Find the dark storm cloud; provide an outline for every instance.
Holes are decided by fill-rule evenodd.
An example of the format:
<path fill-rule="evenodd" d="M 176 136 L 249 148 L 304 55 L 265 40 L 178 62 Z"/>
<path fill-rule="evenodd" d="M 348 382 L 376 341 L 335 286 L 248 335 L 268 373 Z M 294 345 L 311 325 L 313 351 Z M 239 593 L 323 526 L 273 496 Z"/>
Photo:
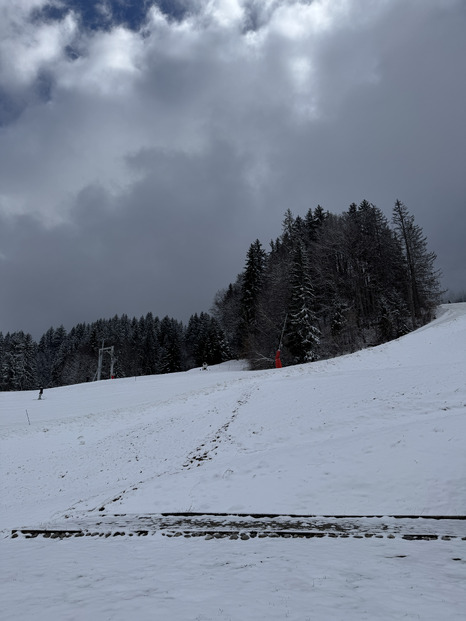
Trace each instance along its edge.
<path fill-rule="evenodd" d="M 48 327 L 65 323 L 68 329 L 76 323 L 124 313 L 136 317 L 151 311 L 161 317 L 168 314 L 186 322 L 192 313 L 208 309 L 216 291 L 235 278 L 241 266 L 241 254 L 246 252 L 251 232 L 258 233 L 260 226 L 251 224 L 247 198 L 233 172 L 241 165 L 227 147 L 219 144 L 210 157 L 192 159 L 188 156 L 173 156 L 172 161 L 156 153 L 145 153 L 138 156 L 151 171 L 151 175 L 134 184 L 129 192 L 116 201 L 100 186 L 90 186 L 80 192 L 68 222 L 47 229 L 34 217 L 0 218 L 0 246 L 4 254 L 0 259 L 0 279 L 9 296 L 2 296 L 2 315 L 12 318 L 15 326 L 29 325 L 37 339 Z"/>
<path fill-rule="evenodd" d="M 466 255 L 461 235 L 465 223 L 466 89 L 464 75 L 466 9 L 460 0 L 426 0 L 422 3 L 353 1 L 273 2 L 226 0 L 190 3 L 191 11 L 168 16 L 154 7 L 146 14 L 142 30 L 127 28 L 108 2 L 98 5 L 113 25 L 99 30 L 87 28 L 77 4 L 54 4 L 62 11 L 41 22 L 37 17 L 48 3 L 32 0 L 12 4 L 0 2 L 0 108 L 3 126 L 0 130 L 0 331 L 24 329 L 38 336 L 51 325 L 71 325 L 123 313 L 139 316 L 149 311 L 185 320 L 193 313 L 208 309 L 217 290 L 228 285 L 242 269 L 247 248 L 258 236 L 265 246 L 278 235 L 286 208 L 299 215 L 318 204 L 336 213 L 366 198 L 390 215 L 396 197 L 406 203 L 438 255 L 447 288 L 465 290 Z"/>

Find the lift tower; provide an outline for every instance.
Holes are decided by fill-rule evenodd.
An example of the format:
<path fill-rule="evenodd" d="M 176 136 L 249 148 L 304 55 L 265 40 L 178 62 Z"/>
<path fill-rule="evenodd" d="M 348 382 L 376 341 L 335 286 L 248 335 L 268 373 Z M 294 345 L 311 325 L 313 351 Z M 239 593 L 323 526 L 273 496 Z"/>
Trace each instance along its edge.
<path fill-rule="evenodd" d="M 101 378 L 103 356 L 104 352 L 109 352 L 111 360 L 110 367 L 110 378 L 113 378 L 115 358 L 114 353 L 114 346 L 108 347 L 104 347 L 104 339 L 102 342 L 102 346 L 99 350 L 98 366 L 97 370 L 96 379 L 98 382 Z"/>

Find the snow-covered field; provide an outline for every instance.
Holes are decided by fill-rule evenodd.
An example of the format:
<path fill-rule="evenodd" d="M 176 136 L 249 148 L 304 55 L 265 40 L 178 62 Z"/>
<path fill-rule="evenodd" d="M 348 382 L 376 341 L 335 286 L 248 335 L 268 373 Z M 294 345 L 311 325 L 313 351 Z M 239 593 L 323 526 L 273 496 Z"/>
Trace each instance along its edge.
<path fill-rule="evenodd" d="M 0 495 L 0 590 L 2 619 L 67 620 L 261 620 L 466 619 L 466 541 L 460 538 L 427 542 L 396 539 L 252 539 L 244 541 L 167 538 L 158 533 L 144 538 L 9 539 L 11 528 L 36 527 L 88 515 L 120 513 L 199 512 L 390 515 L 466 515 L 466 303 L 441 306 L 436 321 L 394 342 L 336 359 L 277 370 L 247 372 L 239 361 L 181 374 L 115 380 L 46 390 L 40 402 L 36 392 L 0 393 L 1 486 Z"/>

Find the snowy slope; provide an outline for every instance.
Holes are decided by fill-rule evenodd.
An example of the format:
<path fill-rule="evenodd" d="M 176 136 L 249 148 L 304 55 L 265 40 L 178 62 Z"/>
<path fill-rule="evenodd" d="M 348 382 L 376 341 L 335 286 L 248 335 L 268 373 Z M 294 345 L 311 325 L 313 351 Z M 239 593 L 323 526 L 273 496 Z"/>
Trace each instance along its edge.
<path fill-rule="evenodd" d="M 1 488 L 0 530 L 46 523 L 87 513 L 148 513 L 173 511 L 301 513 L 316 514 L 466 514 L 466 304 L 443 305 L 433 323 L 394 342 L 336 359 L 277 370 L 247 372 L 239 362 L 172 375 L 114 380 L 46 390 L 41 402 L 35 392 L 0 393 Z M 185 580 L 187 591 L 203 590 L 216 562 L 223 577 L 225 558 L 233 568 L 215 587 L 193 614 L 182 594 L 175 595 L 182 603 L 165 600 L 157 616 L 130 580 L 127 596 L 138 610 L 133 619 L 285 618 L 308 619 L 340 618 L 351 619 L 375 618 L 375 598 L 380 598 L 387 580 L 403 583 L 394 567 L 379 576 L 374 592 L 347 609 L 352 586 L 342 608 L 333 606 L 344 570 L 358 588 L 370 578 L 381 559 L 420 544 L 399 542 L 389 551 L 386 543 L 326 542 L 337 564 L 329 567 L 322 540 L 312 548 L 335 584 L 312 601 L 323 613 L 316 616 L 305 609 L 310 600 L 293 582 L 294 601 L 270 597 L 262 607 L 247 588 L 250 615 L 233 607 L 235 599 L 226 585 L 251 578 L 251 570 L 239 571 L 241 555 L 246 554 L 257 580 L 264 580 L 260 571 L 267 566 L 263 552 L 277 559 L 270 572 L 282 594 L 285 586 L 279 575 L 295 558 L 300 574 L 309 570 L 302 542 L 272 542 L 182 542 L 177 544 L 154 538 L 150 544 L 126 541 L 101 549 L 102 542 L 60 542 L 3 540 L 7 619 L 38 618 L 32 611 L 44 598 L 56 613 L 49 618 L 84 619 L 88 618 L 125 619 L 124 606 L 110 605 L 106 580 L 115 575 L 118 553 L 123 553 L 128 567 L 118 567 L 119 580 L 138 563 L 160 573 L 144 555 L 146 549 L 173 563 L 173 580 Z M 421 577 L 397 604 L 391 601 L 383 618 L 414 617 L 419 609 L 410 599 L 414 592 L 426 592 L 443 577 L 453 592 L 437 601 L 422 600 L 423 618 L 458 618 L 464 602 L 465 552 L 455 553 L 452 546 L 466 543 L 440 542 L 432 549 L 435 572 L 419 569 L 421 556 L 409 567 Z M 27 605 L 21 596 L 20 575 L 32 577 L 27 558 L 37 561 L 38 588 Z M 71 552 L 95 599 L 85 605 L 75 581 Z M 181 569 L 188 549 L 200 557 L 188 570 L 205 576 L 202 582 Z M 150 577 L 140 576 L 150 602 L 161 604 L 159 590 L 150 591 Z M 351 573 L 349 555 L 365 563 L 367 576 Z M 159 576 L 167 593 L 178 589 L 167 575 Z M 100 573 L 105 593 L 95 594 L 93 583 Z M 71 590 L 71 601 L 63 605 L 61 589 Z M 60 570 L 63 583 L 58 589 L 53 586 Z M 269 597 L 265 579 L 263 596 Z M 463 561 L 452 562 L 454 554 Z"/>
<path fill-rule="evenodd" d="M 397 341 L 341 358 L 278 370 L 246 372 L 237 363 L 179 374 L 108 381 L 47 390 L 43 401 L 38 401 L 36 392 L 0 393 L 2 456 L 1 526 L 16 526 L 104 506 L 112 512 L 213 511 L 373 514 L 377 513 L 466 514 L 465 387 L 466 357 L 466 304 L 443 306 L 439 318 L 430 325 Z"/>

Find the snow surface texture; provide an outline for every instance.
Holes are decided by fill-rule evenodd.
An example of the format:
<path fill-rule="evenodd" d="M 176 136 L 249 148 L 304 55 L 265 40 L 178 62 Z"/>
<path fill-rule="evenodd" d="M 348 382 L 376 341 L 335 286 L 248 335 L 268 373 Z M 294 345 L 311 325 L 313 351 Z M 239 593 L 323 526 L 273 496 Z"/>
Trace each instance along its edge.
<path fill-rule="evenodd" d="M 144 538 L 35 540 L 8 539 L 12 527 L 34 527 L 86 515 L 119 513 L 202 512 L 375 515 L 466 515 L 466 304 L 443 305 L 433 323 L 391 343 L 335 359 L 269 371 L 248 372 L 240 361 L 180 374 L 122 379 L 46 390 L 42 401 L 36 392 L 0 393 L 1 487 L 0 499 L 2 619 L 68 620 L 103 619 L 171 620 L 248 619 L 345 620 L 380 619 L 465 619 L 466 606 L 466 540 L 425 542 L 396 539 L 258 539 L 243 541 L 167 538 L 159 534 Z"/>

